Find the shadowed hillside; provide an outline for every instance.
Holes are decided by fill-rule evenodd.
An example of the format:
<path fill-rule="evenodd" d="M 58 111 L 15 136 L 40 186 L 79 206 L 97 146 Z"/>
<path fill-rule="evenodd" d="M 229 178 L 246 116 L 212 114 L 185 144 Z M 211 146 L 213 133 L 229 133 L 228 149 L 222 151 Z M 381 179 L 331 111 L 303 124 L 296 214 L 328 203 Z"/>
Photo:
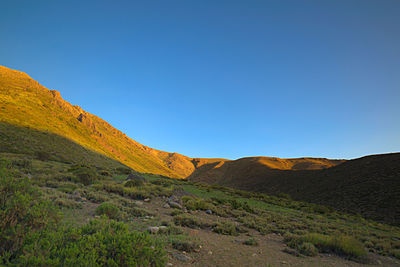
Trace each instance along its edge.
<path fill-rule="evenodd" d="M 341 210 L 359 213 L 366 217 L 389 223 L 396 224 L 400 223 L 400 152 L 391 154 L 374 155 L 348 161 L 333 167 L 322 169 L 318 167 L 325 163 L 327 167 L 334 165 L 331 160 L 319 159 L 310 159 L 305 162 L 301 159 L 285 160 L 276 159 L 276 165 L 272 159 L 264 158 L 245 158 L 234 161 L 213 163 L 204 165 L 197 169 L 189 178 L 190 180 L 222 185 L 244 190 L 262 192 L 270 194 L 288 194 L 295 199 L 331 206 Z M 297 169 L 300 164 L 302 170 Z"/>

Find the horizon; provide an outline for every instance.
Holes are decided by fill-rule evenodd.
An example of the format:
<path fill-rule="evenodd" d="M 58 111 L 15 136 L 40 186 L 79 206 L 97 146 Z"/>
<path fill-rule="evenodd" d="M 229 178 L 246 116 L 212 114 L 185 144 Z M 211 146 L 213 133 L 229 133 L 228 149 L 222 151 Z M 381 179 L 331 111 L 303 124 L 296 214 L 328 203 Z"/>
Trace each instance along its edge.
<path fill-rule="evenodd" d="M 45 87 L 59 91 L 63 99 L 103 119 L 132 139 L 146 146 L 160 150 L 177 153 L 193 158 L 217 158 L 234 159 L 259 156 L 285 158 L 311 157 L 315 158 L 350 159 L 376 154 L 400 152 L 400 125 L 397 118 L 400 114 L 400 74 L 400 35 L 397 26 L 400 22 L 396 10 L 400 10 L 400 3 L 393 1 L 382 3 L 367 1 L 344 10 L 345 4 L 330 2 L 316 4 L 309 0 L 289 7 L 275 1 L 264 3 L 254 1 L 249 5 L 236 3 L 230 6 L 209 2 L 213 9 L 204 4 L 173 2 L 166 6 L 160 5 L 155 9 L 145 4 L 124 3 L 121 7 L 99 4 L 91 14 L 91 3 L 81 5 L 71 25 L 63 25 L 67 15 L 73 15 L 74 4 L 53 3 L 33 5 L 27 1 L 22 9 L 21 3 L 9 2 L 0 14 L 3 36 L 8 36 L 0 44 L 1 65 L 26 73 Z M 107 37 L 118 39 L 112 43 Z"/>

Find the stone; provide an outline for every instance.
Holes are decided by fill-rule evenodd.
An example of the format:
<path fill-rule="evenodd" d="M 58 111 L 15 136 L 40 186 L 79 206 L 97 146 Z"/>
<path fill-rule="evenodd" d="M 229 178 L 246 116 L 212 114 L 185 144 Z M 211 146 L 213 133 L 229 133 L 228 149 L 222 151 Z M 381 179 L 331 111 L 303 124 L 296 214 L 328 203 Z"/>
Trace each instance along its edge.
<path fill-rule="evenodd" d="M 178 203 L 173 201 L 169 201 L 168 203 L 170 207 L 180 209 L 182 209 L 182 206 Z"/>
<path fill-rule="evenodd" d="M 183 254 L 178 253 L 174 252 L 173 251 L 172 256 L 175 258 L 183 262 L 188 262 L 192 259 L 191 258 Z"/>
<path fill-rule="evenodd" d="M 157 234 L 159 231 L 160 230 L 159 227 L 153 226 L 155 227 L 148 227 L 147 231 L 148 230 L 151 234 Z"/>
<path fill-rule="evenodd" d="M 134 203 L 136 204 L 134 205 L 141 206 L 143 205 L 143 202 L 141 201 L 135 201 Z"/>
<path fill-rule="evenodd" d="M 179 202 L 178 196 L 177 198 L 175 195 L 173 195 L 169 197 L 168 200 L 168 201 Z"/>
<path fill-rule="evenodd" d="M 174 265 L 171 263 L 167 263 L 168 264 L 165 266 L 169 266 L 169 267 Z"/>
<path fill-rule="evenodd" d="M 144 198 L 144 202 L 150 202 L 150 198 L 146 198 L 145 200 Z"/>
<path fill-rule="evenodd" d="M 163 206 L 163 208 L 168 208 L 166 209 L 170 208 L 170 205 L 167 203 L 165 203 Z"/>
<path fill-rule="evenodd" d="M 204 212 L 207 214 L 210 214 L 211 216 L 212 212 L 212 211 L 208 209 Z"/>

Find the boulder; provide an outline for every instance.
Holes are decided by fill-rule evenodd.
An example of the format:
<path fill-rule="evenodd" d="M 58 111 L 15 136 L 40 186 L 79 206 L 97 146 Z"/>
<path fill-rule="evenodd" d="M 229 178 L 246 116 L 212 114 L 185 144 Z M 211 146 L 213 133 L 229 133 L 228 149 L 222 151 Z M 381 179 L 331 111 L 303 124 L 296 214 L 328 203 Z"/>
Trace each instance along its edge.
<path fill-rule="evenodd" d="M 163 206 L 163 208 L 168 208 L 166 209 L 170 208 L 170 205 L 167 203 L 165 203 Z"/>
<path fill-rule="evenodd" d="M 208 209 L 204 212 L 207 214 L 210 214 L 211 216 L 212 212 L 212 211 Z"/>

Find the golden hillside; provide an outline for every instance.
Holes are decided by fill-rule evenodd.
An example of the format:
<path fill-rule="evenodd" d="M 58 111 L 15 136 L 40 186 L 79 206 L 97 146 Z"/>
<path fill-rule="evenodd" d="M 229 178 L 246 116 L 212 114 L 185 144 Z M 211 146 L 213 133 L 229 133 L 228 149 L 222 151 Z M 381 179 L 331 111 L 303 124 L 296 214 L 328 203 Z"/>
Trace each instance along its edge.
<path fill-rule="evenodd" d="M 252 162 L 257 161 L 271 168 L 284 169 L 319 169 L 337 165 L 337 161 L 322 159 L 303 158 L 299 159 L 284 159 L 260 157 L 241 159 L 237 161 L 231 161 L 223 159 L 210 159 L 190 158 L 177 153 L 171 153 L 158 150 L 145 146 L 133 140 L 100 118 L 83 110 L 80 106 L 73 105 L 64 100 L 58 91 L 45 88 L 25 73 L 0 66 L 0 120 L 3 124 L 1 128 L 4 135 L 12 134 L 12 131 L 5 132 L 7 126 L 28 128 L 40 132 L 54 134 L 69 139 L 85 148 L 115 160 L 137 171 L 162 175 L 175 178 L 198 177 L 206 170 L 225 163 L 233 164 L 240 163 L 241 168 L 253 173 Z M 59 144 L 55 142 L 54 147 L 60 150 Z M 201 179 L 206 181 L 209 179 Z"/>

